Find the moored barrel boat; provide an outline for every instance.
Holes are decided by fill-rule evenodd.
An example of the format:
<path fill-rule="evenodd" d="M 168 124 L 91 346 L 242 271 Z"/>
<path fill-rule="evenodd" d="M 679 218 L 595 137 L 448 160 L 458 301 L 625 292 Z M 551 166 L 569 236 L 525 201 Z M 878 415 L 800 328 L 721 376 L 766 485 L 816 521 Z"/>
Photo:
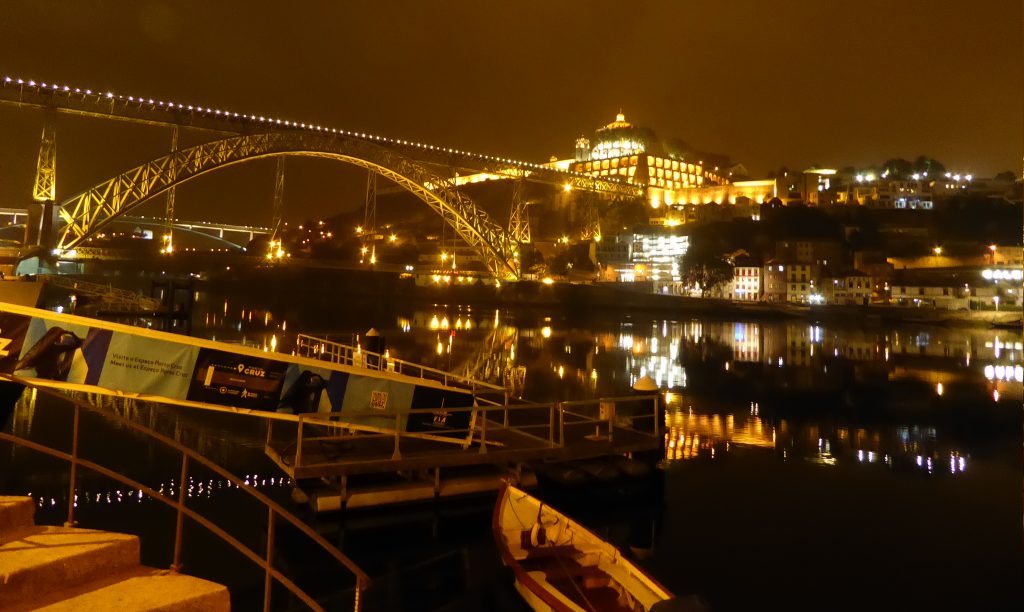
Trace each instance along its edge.
<path fill-rule="evenodd" d="M 517 590 L 534 610 L 552 610 L 561 612 L 610 611 L 642 612 L 685 609 L 689 606 L 677 607 L 672 594 L 640 568 L 627 559 L 614 547 L 563 514 L 516 487 L 505 485 L 499 494 L 494 511 L 492 525 L 494 536 L 504 564 L 510 567 L 515 575 Z"/>

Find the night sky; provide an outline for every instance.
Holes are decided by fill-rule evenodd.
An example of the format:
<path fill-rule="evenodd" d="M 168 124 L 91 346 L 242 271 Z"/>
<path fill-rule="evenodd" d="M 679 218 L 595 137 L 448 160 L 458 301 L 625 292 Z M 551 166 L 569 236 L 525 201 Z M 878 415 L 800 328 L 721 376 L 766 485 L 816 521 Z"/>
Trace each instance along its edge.
<path fill-rule="evenodd" d="M 1020 173 L 1024 143 L 1024 50 L 1021 0 L 866 0 L 857 2 L 744 0 L 609 1 L 281 2 L 3 0 L 0 10 L 0 72 L 21 77 L 289 118 L 537 161 L 571 156 L 574 138 L 610 121 L 621 107 L 630 121 L 653 128 L 661 138 L 680 137 L 695 148 L 728 154 L 758 177 L 777 167 L 868 165 L 898 156 L 932 155 L 953 169 L 986 177 L 1007 169 Z M 59 125 L 58 199 L 167 151 L 170 131 L 65 118 Z M 235 221 L 244 201 L 270 207 L 273 162 L 259 162 L 202 179 L 178 192 L 183 215 Z M 22 207 L 28 204 L 41 118 L 38 114 L 0 105 L 0 206 Z M 323 161 L 290 161 L 287 190 L 291 218 L 350 206 L 360 173 Z"/>

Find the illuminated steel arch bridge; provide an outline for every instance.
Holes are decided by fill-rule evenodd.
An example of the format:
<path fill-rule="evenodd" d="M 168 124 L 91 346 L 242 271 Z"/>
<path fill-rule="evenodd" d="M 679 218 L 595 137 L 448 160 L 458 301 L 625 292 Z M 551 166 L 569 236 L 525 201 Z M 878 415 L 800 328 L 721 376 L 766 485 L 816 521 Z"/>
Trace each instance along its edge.
<path fill-rule="evenodd" d="M 45 205 L 56 205 L 56 144 L 55 115 L 59 113 L 173 127 L 171 152 L 93 186 L 59 203 L 55 245 L 59 251 L 74 248 L 111 222 L 158 195 L 167 193 L 167 236 L 172 229 L 174 190 L 177 185 L 217 169 L 251 160 L 269 157 L 302 156 L 328 158 L 359 166 L 387 178 L 416 196 L 441 216 L 469 246 L 478 251 L 489 272 L 497 279 L 510 280 L 519 278 L 519 244 L 525 239 L 521 229 L 523 211 L 513 203 L 511 230 L 505 230 L 458 188 L 455 172 L 469 169 L 506 179 L 551 183 L 619 198 L 633 198 L 642 194 L 642 187 L 565 170 L 546 164 L 538 164 L 301 122 L 54 84 L 4 77 L 0 81 L 0 102 L 46 111 L 32 198 Z M 176 142 L 179 126 L 214 134 L 215 140 L 180 150 Z M 280 227 L 283 166 L 279 163 L 271 234 L 275 237 Z"/>

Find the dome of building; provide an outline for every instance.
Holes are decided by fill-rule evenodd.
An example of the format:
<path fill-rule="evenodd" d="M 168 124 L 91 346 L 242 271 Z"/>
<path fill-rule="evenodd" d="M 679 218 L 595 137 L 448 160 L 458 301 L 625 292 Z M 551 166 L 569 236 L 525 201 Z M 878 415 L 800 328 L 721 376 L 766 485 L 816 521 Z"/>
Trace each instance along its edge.
<path fill-rule="evenodd" d="M 639 128 L 625 119 L 624 113 L 620 110 L 617 114 L 614 121 L 596 130 L 594 145 L 591 151 L 591 159 L 604 159 L 638 154 L 645 151 L 653 142 L 653 134 L 649 129 Z"/>

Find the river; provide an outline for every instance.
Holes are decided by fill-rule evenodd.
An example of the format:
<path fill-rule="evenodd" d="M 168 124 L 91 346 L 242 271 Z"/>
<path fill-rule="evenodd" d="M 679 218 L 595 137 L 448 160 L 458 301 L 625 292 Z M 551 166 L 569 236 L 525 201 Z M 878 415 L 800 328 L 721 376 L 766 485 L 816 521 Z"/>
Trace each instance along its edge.
<path fill-rule="evenodd" d="M 642 376 L 654 377 L 668 401 L 661 496 L 562 496 L 563 509 L 632 554 L 673 592 L 699 595 L 715 611 L 763 607 L 805 610 L 902 609 L 1022 609 L 1021 413 L 1024 353 L 1020 331 L 779 321 L 762 322 L 607 311 L 576 317 L 561 311 L 483 309 L 469 305 L 346 303 L 342 295 L 329 299 L 290 295 L 225 296 L 199 293 L 193 334 L 286 352 L 300 331 L 348 342 L 374 327 L 385 337 L 392 356 L 493 380 L 515 380 L 525 398 L 541 401 L 623 395 Z M 366 601 L 368 609 L 523 609 L 498 560 L 489 529 L 491 498 L 479 497 L 442 503 L 309 518 L 375 579 Z M 261 431 L 243 418 L 137 404 L 128 415 L 184 440 L 288 505 L 291 486 L 262 454 Z M 83 478 L 78 515 L 83 525 L 142 533 L 144 562 L 166 566 L 173 541 L 173 513 L 100 477 Z M 86 418 L 84 450 L 156 487 L 174 490 L 178 464 L 174 456 L 101 419 Z M 66 467 L 28 451 L 0 446 L 0 492 L 36 496 L 39 521 L 60 523 L 67 494 Z M 185 569 L 230 584 L 236 609 L 251 609 L 262 592 L 262 574 L 244 567 L 245 561 L 196 527 L 186 532 Z M 258 546 L 264 518 L 244 495 L 219 480 L 197 474 L 189 490 L 197 507 L 227 521 Z M 20 404 L 12 426 L 30 438 L 54 442 L 66 439 L 68 427 L 63 408 L 41 399 Z M 301 546 L 285 544 L 280 557 L 321 593 L 336 593 L 331 605 L 342 609 L 351 593 Z"/>

